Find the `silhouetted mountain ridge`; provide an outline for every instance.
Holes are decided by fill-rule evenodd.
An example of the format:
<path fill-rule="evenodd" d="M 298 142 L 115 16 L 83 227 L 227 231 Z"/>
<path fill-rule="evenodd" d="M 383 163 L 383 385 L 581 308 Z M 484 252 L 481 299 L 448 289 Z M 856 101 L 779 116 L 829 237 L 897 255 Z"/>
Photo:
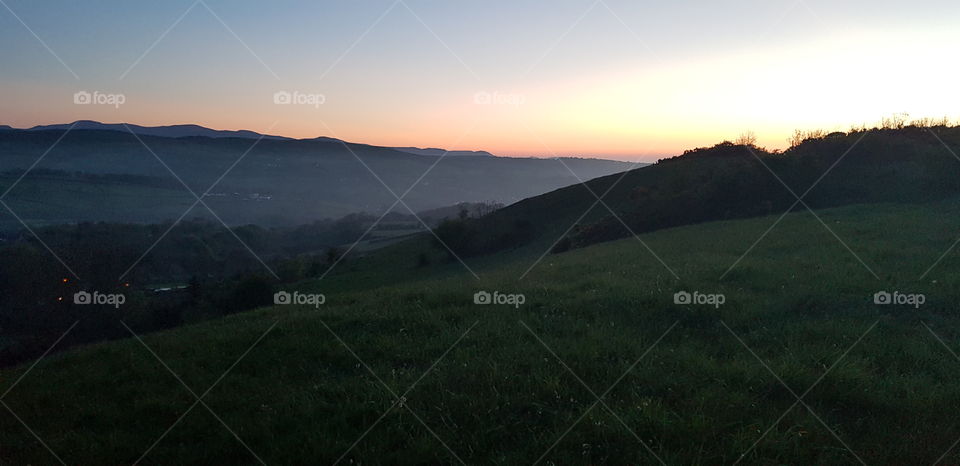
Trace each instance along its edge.
<path fill-rule="evenodd" d="M 175 138 L 190 137 L 231 138 L 289 140 L 293 138 L 263 134 L 247 130 L 217 130 L 193 124 L 171 125 L 150 127 L 124 123 L 103 123 L 91 120 L 79 120 L 72 123 L 66 124 L 40 125 L 27 129 L 29 131 L 64 130 L 72 126 L 74 130 L 97 130 L 131 132 L 140 135 Z"/>
<path fill-rule="evenodd" d="M 0 188 L 18 183 L 5 199 L 18 214 L 48 223 L 72 223 L 82 221 L 152 223 L 180 217 L 194 202 L 193 193 L 206 195 L 205 203 L 230 224 L 293 225 L 360 212 L 379 214 L 390 208 L 408 214 L 407 207 L 419 211 L 468 202 L 492 201 L 507 204 L 554 189 L 630 168 L 628 163 L 606 160 L 571 159 L 564 163 L 576 173 L 575 177 L 557 160 L 501 157 L 423 157 L 389 148 L 345 142 L 330 138 L 304 139 L 264 139 L 258 142 L 243 137 L 172 137 L 141 135 L 136 137 L 128 131 L 104 130 L 50 130 L 0 130 Z M 0 216 L 0 221 L 17 228 L 16 218 Z M 18 175 L 33 166 L 29 175 L 17 183 Z M 204 205 L 198 205 L 191 215 L 205 214 Z M 394 197 L 406 193 L 401 205 Z M 189 186 L 192 193 L 180 184 L 181 180 Z"/>
<path fill-rule="evenodd" d="M 476 156 L 493 157 L 494 155 L 486 151 L 451 150 L 447 150 L 438 148 L 427 148 L 405 147 L 395 147 L 394 149 L 403 152 L 420 155 L 431 156 Z"/>
<path fill-rule="evenodd" d="M 144 126 L 127 123 L 104 123 L 92 120 L 79 120 L 72 123 L 34 126 L 23 130 L 30 131 L 65 130 L 72 127 L 72 131 L 82 130 L 87 131 L 92 130 L 130 132 L 142 136 L 148 136 L 174 138 L 195 137 L 220 138 L 261 139 L 272 140 L 309 140 L 329 142 L 347 142 L 336 138 L 321 136 L 314 138 L 300 139 L 274 135 L 268 135 L 248 130 L 218 130 L 194 124 L 189 124 L 158 126 Z M 402 152 L 416 155 L 437 156 L 495 156 L 487 151 L 474 151 L 464 150 L 450 151 L 440 148 L 394 147 L 382 146 Z M 0 125 L 0 129 L 17 129 L 6 125 Z"/>

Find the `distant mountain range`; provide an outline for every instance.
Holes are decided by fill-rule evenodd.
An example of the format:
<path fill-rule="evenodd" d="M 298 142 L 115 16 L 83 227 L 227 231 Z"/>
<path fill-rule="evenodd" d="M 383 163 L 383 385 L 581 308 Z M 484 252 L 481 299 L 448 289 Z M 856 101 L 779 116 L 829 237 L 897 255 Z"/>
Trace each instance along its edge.
<path fill-rule="evenodd" d="M 80 120 L 72 123 L 45 125 L 37 125 L 24 131 L 66 130 L 72 126 L 74 131 L 79 130 L 94 130 L 132 132 L 138 135 L 174 138 L 194 137 L 260 139 L 275 140 L 297 140 L 288 137 L 264 134 L 247 130 L 217 130 L 193 124 L 158 126 L 151 127 L 132 124 L 118 123 L 106 123 L 90 120 Z M 449 151 L 445 149 L 435 148 L 395 147 L 398 151 L 412 154 L 428 156 L 485 156 L 490 157 L 495 156 L 487 151 Z M 342 142 L 338 139 L 320 136 L 313 140 Z M 7 125 L 0 125 L 0 130 L 6 130 L 16 129 Z"/>
<path fill-rule="evenodd" d="M 3 200 L 28 223 L 50 224 L 89 221 L 151 223 L 178 219 L 196 200 L 181 182 L 185 184 L 230 225 L 255 224 L 266 226 L 294 225 L 361 212 L 380 215 L 389 209 L 406 215 L 408 206 L 416 212 L 464 203 L 489 202 L 508 204 L 586 180 L 627 170 L 638 165 L 618 161 L 580 158 L 549 159 L 497 157 L 485 152 L 457 151 L 452 156 L 436 161 L 443 149 L 406 150 L 346 142 L 328 137 L 301 140 L 268 135 L 254 145 L 259 134 L 249 131 L 220 131 L 193 125 L 153 127 L 129 125 L 139 140 L 122 125 L 81 121 L 64 137 L 65 124 L 0 130 L 0 192 L 17 183 Z M 19 220 L 0 210 L 0 229 L 19 228 Z M 195 205 L 189 215 L 211 216 L 204 205 Z M 19 178 L 29 168 L 29 177 Z M 403 205 L 394 197 L 403 195 Z"/>
<path fill-rule="evenodd" d="M 411 147 L 395 147 L 396 150 L 417 155 L 434 156 L 455 156 L 478 156 L 493 157 L 494 155 L 486 151 L 450 151 L 438 148 L 425 148 L 427 149 Z"/>
<path fill-rule="evenodd" d="M 75 122 L 66 124 L 40 125 L 25 130 L 30 131 L 65 130 L 73 125 L 73 130 L 99 130 L 131 132 L 140 135 L 175 138 L 188 137 L 235 138 L 257 139 L 261 138 L 275 140 L 291 140 L 292 138 L 262 134 L 246 130 L 233 131 L 227 130 L 216 130 L 193 124 L 176 125 L 149 127 L 132 124 L 119 123 L 111 124 L 88 120 L 80 120 Z"/>

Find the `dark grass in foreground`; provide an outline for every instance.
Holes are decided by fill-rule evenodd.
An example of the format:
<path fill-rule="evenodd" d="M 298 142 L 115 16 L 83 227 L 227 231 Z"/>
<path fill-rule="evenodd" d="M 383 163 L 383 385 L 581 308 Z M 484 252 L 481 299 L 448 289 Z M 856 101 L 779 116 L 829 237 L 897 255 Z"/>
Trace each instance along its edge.
<path fill-rule="evenodd" d="M 917 280 L 960 236 L 959 204 L 857 206 L 819 212 L 821 219 L 879 276 L 879 280 L 810 213 L 789 214 L 723 280 L 719 278 L 777 217 L 699 225 L 649 234 L 640 237 L 681 277 L 678 281 L 634 237 L 548 257 L 519 282 L 535 257 L 477 270 L 482 282 L 465 273 L 438 280 L 339 292 L 329 284 L 348 282 L 349 273 L 320 283 L 305 283 L 299 290 L 325 292 L 329 301 L 320 309 L 278 306 L 144 337 L 144 342 L 198 395 L 205 394 L 202 405 L 139 341 L 131 339 L 53 355 L 44 360 L 1 400 L 67 464 L 258 463 L 424 464 L 428 463 L 549 464 L 731 464 L 746 452 L 744 464 L 947 464 L 960 462 L 960 450 L 947 451 L 960 435 L 955 409 L 960 395 L 960 363 L 925 326 L 958 352 L 960 263 L 951 253 L 923 279 Z M 56 464 L 57 459 L 6 409 L 0 416 L 0 456 L 8 463 Z M 871 295 L 880 290 L 926 294 L 923 307 L 874 306 Z M 473 305 L 473 293 L 480 289 L 527 295 L 523 307 Z M 726 304 L 719 308 L 673 305 L 677 290 L 726 294 Z M 4 392 L 27 367 L 1 372 Z M 393 272 L 402 277 L 412 263 Z M 406 397 L 399 405 L 391 392 Z"/>

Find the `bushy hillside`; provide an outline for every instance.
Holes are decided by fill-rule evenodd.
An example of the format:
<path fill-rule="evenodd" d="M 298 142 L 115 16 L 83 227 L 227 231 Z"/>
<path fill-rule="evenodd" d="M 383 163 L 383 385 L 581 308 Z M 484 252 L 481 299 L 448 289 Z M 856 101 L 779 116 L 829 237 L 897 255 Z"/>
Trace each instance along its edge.
<path fill-rule="evenodd" d="M 660 229 L 703 222 L 778 214 L 791 210 L 814 209 L 869 202 L 920 202 L 960 195 L 960 127 L 935 126 L 914 126 L 835 133 L 809 138 L 783 152 L 771 152 L 755 146 L 726 143 L 694 150 L 651 166 L 588 181 L 516 203 L 486 218 L 447 225 L 438 233 L 462 257 L 498 252 L 542 239 L 558 240 L 554 247 L 559 251 Z"/>
<path fill-rule="evenodd" d="M 305 282 L 287 291 L 326 294 L 323 306 L 276 306 L 199 325 L 49 356 L 38 364 L 0 372 L 4 404 L 18 416 L 0 416 L 1 459 L 12 464 L 92 464 L 249 463 L 532 464 L 731 464 L 745 455 L 744 464 L 951 464 L 960 461 L 960 451 L 949 449 L 960 434 L 960 424 L 950 408 L 960 396 L 960 362 L 951 355 L 960 340 L 960 262 L 953 253 L 938 261 L 960 232 L 960 203 L 854 206 L 817 213 L 877 275 L 878 279 L 809 213 L 790 214 L 741 261 L 737 259 L 776 221 L 776 216 L 705 224 L 644 234 L 642 238 L 680 276 L 678 281 L 637 240 L 624 239 L 548 257 L 524 279 L 518 280 L 536 257 L 474 265 L 482 281 L 461 270 L 445 278 L 411 280 L 416 264 L 394 263 L 391 273 L 404 284 L 372 286 L 361 272 L 346 271 L 332 281 Z M 924 293 L 923 306 L 873 305 L 874 292 Z M 677 291 L 724 294 L 722 306 L 674 305 Z M 521 306 L 473 304 L 477 291 L 525 295 Z"/>

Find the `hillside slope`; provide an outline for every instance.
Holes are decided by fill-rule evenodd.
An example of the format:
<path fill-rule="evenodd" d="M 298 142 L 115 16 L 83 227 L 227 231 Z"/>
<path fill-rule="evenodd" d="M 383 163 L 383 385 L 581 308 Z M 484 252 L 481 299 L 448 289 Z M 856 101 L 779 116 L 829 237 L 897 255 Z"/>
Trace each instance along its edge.
<path fill-rule="evenodd" d="M 960 435 L 960 425 L 949 408 L 960 395 L 960 364 L 938 340 L 955 350 L 960 343 L 960 262 L 954 252 L 938 261 L 960 232 L 960 201 L 908 206 L 884 204 L 819 211 L 837 238 L 809 213 L 789 214 L 742 258 L 778 217 L 710 223 L 660 231 L 640 236 L 680 277 L 676 280 L 637 240 L 625 239 L 551 256 L 521 281 L 533 258 L 478 267 L 480 283 L 466 273 L 384 287 L 338 291 L 337 282 L 308 282 L 290 291 L 326 293 L 324 306 L 277 306 L 149 336 L 122 341 L 51 355 L 35 366 L 0 372 L 3 403 L 19 417 L 0 416 L 3 462 L 45 464 L 61 459 L 68 464 L 163 463 L 464 463 L 705 464 L 730 464 L 744 454 L 750 464 L 904 464 L 957 463 L 960 451 L 947 451 Z M 873 305 L 873 294 L 881 290 L 926 294 L 923 306 Z M 474 305 L 473 295 L 480 290 L 525 294 L 522 306 Z M 677 291 L 725 294 L 723 306 L 674 305 Z M 394 264 L 393 274 L 410 274 L 415 264 Z M 800 406 L 791 392 L 805 395 Z"/>
<path fill-rule="evenodd" d="M 784 152 L 769 152 L 759 147 L 722 143 L 710 148 L 697 149 L 650 166 L 590 180 L 518 202 L 484 218 L 441 230 L 444 241 L 463 258 L 515 248 L 519 245 L 543 241 L 561 251 L 666 228 L 711 221 L 752 217 L 852 204 L 882 202 L 921 202 L 960 196 L 960 127 L 938 127 L 860 130 L 810 139 Z"/>

